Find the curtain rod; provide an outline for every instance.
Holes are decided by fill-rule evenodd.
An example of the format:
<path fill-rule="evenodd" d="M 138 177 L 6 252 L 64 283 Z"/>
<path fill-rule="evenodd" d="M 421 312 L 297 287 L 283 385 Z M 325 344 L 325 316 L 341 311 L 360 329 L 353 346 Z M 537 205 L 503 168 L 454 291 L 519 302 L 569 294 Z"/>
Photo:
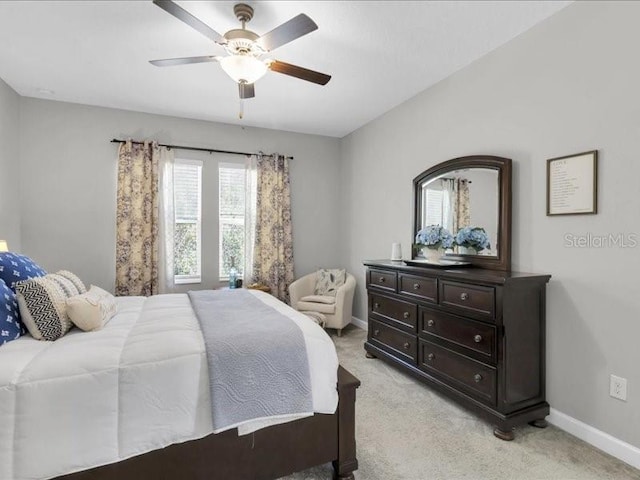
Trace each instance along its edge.
<path fill-rule="evenodd" d="M 168 148 L 177 149 L 197 151 L 203 151 L 211 153 L 222 153 L 240 155 L 259 155 L 255 153 L 232 151 L 222 150 L 216 149 L 195 147 L 175 145 L 165 144 L 159 144 L 158 145 Z M 126 143 L 127 140 L 115 139 L 115 138 L 110 141 L 112 143 Z M 131 143 L 136 144 L 142 144 L 145 142 L 135 141 L 131 141 Z M 292 160 L 295 158 L 288 155 L 287 159 Z M 270 155 L 264 155 L 267 156 L 272 156 Z"/>

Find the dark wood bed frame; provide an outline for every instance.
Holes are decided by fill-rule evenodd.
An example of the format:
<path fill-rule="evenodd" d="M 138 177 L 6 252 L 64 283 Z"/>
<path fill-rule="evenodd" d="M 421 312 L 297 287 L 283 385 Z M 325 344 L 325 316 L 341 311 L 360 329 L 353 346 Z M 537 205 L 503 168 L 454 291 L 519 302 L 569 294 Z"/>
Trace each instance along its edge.
<path fill-rule="evenodd" d="M 317 414 L 312 417 L 266 428 L 245 436 L 238 436 L 235 429 L 219 434 L 212 434 L 204 438 L 173 445 L 112 464 L 58 477 L 57 480 L 156 480 L 273 479 L 332 461 L 335 478 L 343 480 L 354 479 L 353 471 L 357 469 L 355 433 L 355 408 L 356 390 L 360 385 L 360 381 L 348 371 L 340 366 L 338 370 L 338 381 L 339 403 L 336 412 L 331 415 Z"/>

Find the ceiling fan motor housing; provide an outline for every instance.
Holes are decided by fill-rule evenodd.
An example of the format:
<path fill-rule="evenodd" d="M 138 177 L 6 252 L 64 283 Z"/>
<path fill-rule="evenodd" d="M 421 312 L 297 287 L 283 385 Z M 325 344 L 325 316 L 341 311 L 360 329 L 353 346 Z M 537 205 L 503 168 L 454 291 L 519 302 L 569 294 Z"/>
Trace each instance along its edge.
<path fill-rule="evenodd" d="M 225 33 L 223 37 L 227 40 L 225 48 L 229 54 L 236 55 L 249 55 L 258 56 L 265 53 L 255 41 L 260 37 L 257 34 L 251 31 L 244 29 L 234 29 Z"/>

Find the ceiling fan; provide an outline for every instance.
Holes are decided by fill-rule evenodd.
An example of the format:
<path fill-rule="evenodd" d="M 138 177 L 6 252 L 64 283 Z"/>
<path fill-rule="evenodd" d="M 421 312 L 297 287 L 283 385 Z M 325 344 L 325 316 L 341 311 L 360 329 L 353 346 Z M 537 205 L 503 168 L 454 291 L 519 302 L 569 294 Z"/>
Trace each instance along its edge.
<path fill-rule="evenodd" d="M 261 59 L 262 56 L 271 52 L 277 48 L 305 35 L 317 29 L 315 22 L 305 14 L 300 14 L 265 34 L 260 36 L 246 28 L 246 24 L 253 18 L 254 11 L 252 7 L 242 3 L 234 5 L 234 13 L 243 26 L 238 29 L 233 29 L 221 35 L 203 22 L 170 0 L 153 0 L 153 3 L 199 32 L 214 42 L 224 47 L 228 55 L 224 56 L 205 56 L 151 60 L 151 64 L 161 67 L 211 62 L 219 62 L 224 71 L 238 84 L 240 99 L 254 98 L 255 94 L 254 83 L 270 70 L 321 85 L 327 84 L 332 76 L 273 59 Z"/>

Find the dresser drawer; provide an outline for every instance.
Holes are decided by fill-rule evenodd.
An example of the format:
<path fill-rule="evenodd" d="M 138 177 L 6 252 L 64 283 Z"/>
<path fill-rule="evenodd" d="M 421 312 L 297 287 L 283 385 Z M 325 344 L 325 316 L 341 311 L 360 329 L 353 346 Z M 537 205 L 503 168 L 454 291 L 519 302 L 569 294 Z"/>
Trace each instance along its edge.
<path fill-rule="evenodd" d="M 419 332 L 422 335 L 437 337 L 458 345 L 462 346 L 488 357 L 488 359 L 495 359 L 496 340 L 496 327 L 488 324 L 448 314 L 427 308 L 419 307 L 418 316 L 419 320 L 418 324 Z"/>
<path fill-rule="evenodd" d="M 395 292 L 397 287 L 397 277 L 396 272 L 391 272 L 384 270 L 368 269 L 368 285 L 380 289 L 387 290 Z"/>
<path fill-rule="evenodd" d="M 457 388 L 489 402 L 494 406 L 496 398 L 496 370 L 489 366 L 427 341 L 419 339 L 419 367 L 426 372 L 434 374 L 439 377 L 443 377 Z"/>
<path fill-rule="evenodd" d="M 495 289 L 491 287 L 486 287 L 442 280 L 440 284 L 440 304 L 445 307 L 482 317 L 493 318 L 495 310 Z"/>
<path fill-rule="evenodd" d="M 415 276 L 411 275 L 399 274 L 399 293 L 410 295 L 424 301 L 435 303 L 437 302 L 437 279 L 433 278 Z"/>
<path fill-rule="evenodd" d="M 399 328 L 405 329 L 411 332 L 416 332 L 417 322 L 417 306 L 414 304 L 390 298 L 381 295 L 369 294 L 369 311 L 371 315 L 383 317 Z"/>
<path fill-rule="evenodd" d="M 380 322 L 369 319 L 369 329 L 368 334 L 370 343 L 381 347 L 386 350 L 391 350 L 394 355 L 403 359 L 415 365 L 417 356 L 417 337 L 406 333 Z"/>

